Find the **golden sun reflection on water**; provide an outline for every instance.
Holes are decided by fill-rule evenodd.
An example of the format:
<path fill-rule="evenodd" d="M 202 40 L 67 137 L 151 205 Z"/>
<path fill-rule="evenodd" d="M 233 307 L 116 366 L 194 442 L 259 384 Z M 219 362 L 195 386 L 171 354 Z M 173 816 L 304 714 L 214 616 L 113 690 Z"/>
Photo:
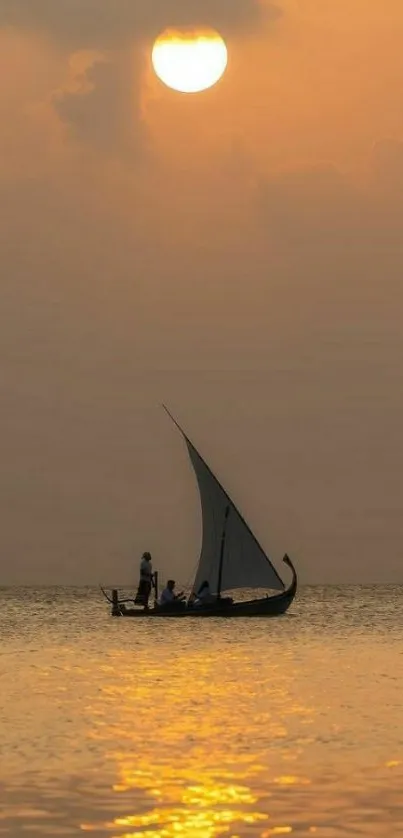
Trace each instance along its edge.
<path fill-rule="evenodd" d="M 155 678 L 154 669 L 148 674 L 146 665 L 142 670 L 144 680 L 141 686 L 133 673 L 119 684 L 106 684 L 101 699 L 113 702 L 120 710 L 114 727 L 108 732 L 102 719 L 94 717 L 94 728 L 90 738 L 132 741 L 133 754 L 139 747 L 139 729 L 147 730 L 152 716 L 154 729 L 158 731 L 159 751 L 164 753 L 164 759 L 156 760 L 147 737 L 140 747 L 142 757 L 129 759 L 126 752 L 114 752 L 118 776 L 112 790 L 119 799 L 119 815 L 103 825 L 114 838 L 148 837 L 173 838 L 179 834 L 204 838 L 214 838 L 224 833 L 233 836 L 283 834 L 287 827 L 271 815 L 269 803 L 272 792 L 259 790 L 259 777 L 267 775 L 268 766 L 261 759 L 260 747 L 266 742 L 267 747 L 287 739 L 288 724 L 310 716 L 311 710 L 295 699 L 289 688 L 290 675 L 278 676 L 275 688 L 267 683 L 258 694 L 252 680 L 228 680 L 228 670 L 222 665 L 211 678 L 212 652 L 209 666 L 206 658 L 192 657 L 186 670 L 179 662 L 172 664 L 169 682 Z M 308 784 L 310 780 L 296 776 L 272 774 L 273 789 L 280 784 Z M 201 690 L 210 712 L 200 712 Z M 92 831 L 96 825 L 82 824 L 82 830 Z M 242 721 L 243 711 L 249 719 L 247 729 Z M 298 751 L 287 756 L 295 760 Z M 255 714 L 248 712 L 252 702 Z M 150 694 L 150 681 L 155 689 Z M 129 803 L 134 798 L 136 807 Z"/>
<path fill-rule="evenodd" d="M 203 770 L 199 771 L 197 784 L 191 781 L 195 774 L 187 769 L 175 769 L 166 765 L 154 765 L 144 769 L 123 765 L 121 769 L 121 781 L 113 787 L 116 792 L 124 793 L 132 789 L 143 789 L 156 802 L 145 814 L 129 814 L 116 818 L 108 827 L 136 828 L 136 836 L 154 836 L 154 838 L 170 838 L 180 834 L 197 837 L 214 838 L 224 832 L 231 826 L 254 825 L 267 822 L 269 814 L 255 809 L 258 799 L 248 786 L 233 782 L 218 781 L 213 774 Z M 146 828 L 146 832 L 137 832 L 140 827 Z M 123 833 L 128 838 L 132 833 Z"/>
<path fill-rule="evenodd" d="M 66 619 L 55 621 L 46 604 L 44 622 L 31 626 L 22 644 L 20 617 L 16 637 L 6 641 L 10 618 L 4 610 L 0 703 L 3 764 L 0 768 L 0 834 L 6 838 L 52 838 L 91 834 L 96 838 L 220 838 L 270 838 L 283 835 L 325 838 L 392 838 L 403 833 L 403 771 L 401 727 L 401 681 L 398 676 L 401 656 L 401 593 L 396 599 L 395 615 L 385 628 L 384 620 L 361 622 L 368 599 L 357 601 L 357 621 L 350 629 L 338 599 L 333 596 L 322 622 L 306 625 L 306 609 L 312 610 L 312 597 L 296 618 L 267 624 L 249 624 L 235 631 L 226 624 L 161 628 L 108 622 L 95 605 L 83 629 L 82 597 L 77 603 L 74 623 L 74 602 L 66 592 Z"/>
<path fill-rule="evenodd" d="M 224 834 L 233 838 L 267 838 L 291 834 L 334 836 L 340 811 L 345 803 L 345 790 L 340 781 L 334 785 L 332 769 L 317 773 L 313 756 L 319 745 L 338 741 L 345 733 L 348 716 L 339 708 L 336 724 L 334 710 L 336 692 L 319 705 L 309 682 L 304 685 L 297 665 L 291 656 L 283 667 L 272 662 L 263 669 L 255 667 L 248 649 L 239 644 L 226 650 L 226 657 L 211 648 L 202 655 L 187 649 L 186 666 L 178 656 L 171 659 L 169 680 L 165 679 L 165 658 L 148 658 L 137 650 L 137 670 L 119 663 L 120 680 L 106 679 L 99 697 L 100 705 L 114 707 L 114 723 L 110 726 L 94 712 L 91 738 L 110 746 L 116 772 L 113 788 L 115 816 L 97 825 L 114 838 L 174 838 L 179 835 L 195 838 L 216 838 Z M 361 780 L 350 778 L 349 794 L 366 797 Z M 384 760 L 385 771 L 398 770 L 399 760 Z M 82 825 L 83 831 L 97 831 L 96 823 Z M 125 748 L 115 749 L 116 742 L 125 743 Z M 310 652 L 313 666 L 316 652 L 313 648 Z M 336 673 L 340 660 L 335 656 L 334 664 Z M 354 817 L 363 817 L 358 810 Z"/>

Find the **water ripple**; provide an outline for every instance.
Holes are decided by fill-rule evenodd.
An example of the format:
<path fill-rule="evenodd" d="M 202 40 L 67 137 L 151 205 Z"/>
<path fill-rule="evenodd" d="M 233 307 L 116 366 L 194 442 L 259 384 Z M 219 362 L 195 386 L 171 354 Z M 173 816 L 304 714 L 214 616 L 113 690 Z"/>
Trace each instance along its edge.
<path fill-rule="evenodd" d="M 1 590 L 0 628 L 3 642 L 0 657 L 0 719 L 2 734 L 0 761 L 0 836 L 69 836 L 87 833 L 98 838 L 200 836 L 319 836 L 323 838 L 397 836 L 403 831 L 403 743 L 399 673 L 401 668 L 402 588 L 305 588 L 292 613 L 281 620 L 236 622 L 215 620 L 164 625 L 147 620 L 138 622 L 111 619 L 96 590 L 30 589 Z"/>

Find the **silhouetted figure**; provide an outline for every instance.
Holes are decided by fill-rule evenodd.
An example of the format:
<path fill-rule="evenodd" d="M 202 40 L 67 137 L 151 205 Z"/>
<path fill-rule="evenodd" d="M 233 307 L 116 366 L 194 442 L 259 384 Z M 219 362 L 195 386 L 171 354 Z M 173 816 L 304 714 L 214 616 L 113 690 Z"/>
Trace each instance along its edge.
<path fill-rule="evenodd" d="M 171 606 L 174 604 L 183 604 L 184 600 L 184 595 L 182 591 L 180 594 L 175 594 L 175 580 L 168 580 L 167 585 L 161 594 L 160 601 L 160 606 Z"/>
<path fill-rule="evenodd" d="M 195 601 L 194 602 L 194 606 L 198 607 L 209 604 L 215 602 L 216 598 L 211 592 L 210 586 L 208 580 L 205 580 L 201 585 L 197 592 Z"/>
<path fill-rule="evenodd" d="M 151 554 L 148 552 L 144 552 L 140 564 L 140 578 L 137 592 L 134 604 L 143 605 L 145 609 L 148 609 L 148 603 L 153 583 L 152 560 Z"/>

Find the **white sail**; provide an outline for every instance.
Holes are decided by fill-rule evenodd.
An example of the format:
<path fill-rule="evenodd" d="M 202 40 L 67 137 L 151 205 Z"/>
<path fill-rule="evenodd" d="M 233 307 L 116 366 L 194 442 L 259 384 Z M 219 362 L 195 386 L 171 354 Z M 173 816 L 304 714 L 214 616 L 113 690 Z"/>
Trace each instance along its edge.
<path fill-rule="evenodd" d="M 269 559 L 232 501 L 203 459 L 179 426 L 173 419 L 185 439 L 200 491 L 203 523 L 203 532 L 201 553 L 193 589 L 196 593 L 203 581 L 208 580 L 212 591 L 217 590 L 220 561 L 221 542 L 225 521 L 226 510 L 229 506 L 229 514 L 226 524 L 225 546 L 222 566 L 221 587 L 222 591 L 240 588 L 269 588 L 277 590 L 284 590 L 284 584 Z"/>

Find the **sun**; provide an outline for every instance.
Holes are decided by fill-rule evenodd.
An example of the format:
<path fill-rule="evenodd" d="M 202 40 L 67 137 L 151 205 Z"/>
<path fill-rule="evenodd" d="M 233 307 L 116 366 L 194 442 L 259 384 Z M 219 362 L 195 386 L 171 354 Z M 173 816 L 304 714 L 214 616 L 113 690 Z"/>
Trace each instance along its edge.
<path fill-rule="evenodd" d="M 195 93 L 208 89 L 217 83 L 226 70 L 228 59 L 227 47 L 223 39 L 216 31 L 211 29 L 181 30 L 166 29 L 155 41 L 152 52 L 152 62 L 155 73 L 162 82 L 169 87 L 182 93 Z"/>

